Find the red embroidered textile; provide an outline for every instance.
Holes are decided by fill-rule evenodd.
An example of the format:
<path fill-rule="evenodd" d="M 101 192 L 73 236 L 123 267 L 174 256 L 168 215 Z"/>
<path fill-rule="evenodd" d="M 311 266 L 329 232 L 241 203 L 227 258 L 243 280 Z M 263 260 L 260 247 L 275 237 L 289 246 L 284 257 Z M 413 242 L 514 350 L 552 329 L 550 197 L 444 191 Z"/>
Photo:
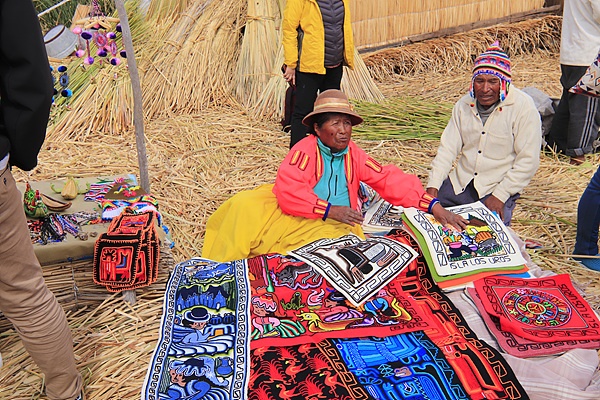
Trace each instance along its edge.
<path fill-rule="evenodd" d="M 474 282 L 475 288 L 480 298 L 484 308 L 490 315 L 498 317 L 501 329 L 536 342 L 551 342 L 559 340 L 600 340 L 600 322 L 594 312 L 589 305 L 573 287 L 568 274 L 561 274 L 549 277 L 532 279 L 520 279 L 498 276 L 487 277 Z"/>
<path fill-rule="evenodd" d="M 487 328 L 497 341 L 499 346 L 507 353 L 514 356 L 524 358 L 539 356 L 553 355 L 565 352 L 568 350 L 577 348 L 584 349 L 593 349 L 600 348 L 600 341 L 596 340 L 558 340 L 550 342 L 536 342 L 519 336 L 510 332 L 501 330 L 498 317 L 492 316 L 485 311 L 475 288 L 466 288 L 469 296 L 478 309 Z"/>

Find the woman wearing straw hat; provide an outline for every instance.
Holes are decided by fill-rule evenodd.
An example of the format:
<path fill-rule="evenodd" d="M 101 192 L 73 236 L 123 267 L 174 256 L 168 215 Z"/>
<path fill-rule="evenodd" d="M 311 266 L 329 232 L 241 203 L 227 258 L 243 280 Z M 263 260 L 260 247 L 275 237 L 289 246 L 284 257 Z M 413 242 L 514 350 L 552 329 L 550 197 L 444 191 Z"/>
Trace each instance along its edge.
<path fill-rule="evenodd" d="M 314 110 L 303 119 L 303 123 L 308 126 L 312 134 L 298 143 L 292 148 L 279 167 L 274 185 L 263 185 L 254 190 L 240 192 L 225 202 L 209 219 L 207 224 L 202 257 L 218 261 L 229 261 L 267 253 L 283 253 L 322 238 L 335 238 L 352 233 L 364 238 L 361 226 L 363 218 L 360 212 L 359 185 L 361 181 L 368 184 L 386 200 L 395 205 L 418 208 L 432 213 L 440 222 L 463 228 L 467 221 L 443 208 L 436 199 L 426 193 L 418 177 L 414 175 L 406 174 L 394 165 L 383 166 L 370 157 L 351 140 L 352 126 L 359 124 L 364 120 L 354 111 L 343 91 L 333 89 L 322 92 L 314 102 Z"/>
<path fill-rule="evenodd" d="M 304 117 L 311 111 L 318 92 L 330 89 L 340 89 L 343 72 L 343 65 L 354 68 L 354 49 L 349 4 L 349 0 L 287 0 L 282 22 L 284 57 L 284 77 L 295 89 L 295 99 L 292 114 L 290 148 L 307 135 L 306 127 L 302 122 Z"/>

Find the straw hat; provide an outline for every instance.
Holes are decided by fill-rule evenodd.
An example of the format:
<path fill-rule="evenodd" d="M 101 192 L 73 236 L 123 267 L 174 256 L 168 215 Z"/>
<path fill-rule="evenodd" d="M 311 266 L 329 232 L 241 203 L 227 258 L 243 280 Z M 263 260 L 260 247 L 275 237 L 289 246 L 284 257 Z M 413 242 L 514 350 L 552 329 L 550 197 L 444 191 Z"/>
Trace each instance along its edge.
<path fill-rule="evenodd" d="M 304 117 L 302 123 L 307 126 L 312 126 L 314 116 L 329 112 L 349 115 L 353 126 L 363 122 L 363 118 L 361 117 L 354 111 L 353 106 L 349 103 L 348 98 L 342 91 L 335 89 L 330 89 L 320 93 L 315 101 L 313 111 Z"/>

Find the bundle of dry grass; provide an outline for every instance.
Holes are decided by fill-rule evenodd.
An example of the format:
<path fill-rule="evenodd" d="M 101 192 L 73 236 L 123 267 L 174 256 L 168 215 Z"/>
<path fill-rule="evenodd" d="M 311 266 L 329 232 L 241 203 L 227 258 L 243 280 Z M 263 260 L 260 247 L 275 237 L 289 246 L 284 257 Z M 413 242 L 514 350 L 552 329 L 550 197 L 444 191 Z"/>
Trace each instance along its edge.
<path fill-rule="evenodd" d="M 482 52 L 492 43 L 497 40 L 510 57 L 527 54 L 546 53 L 558 53 L 560 46 L 560 31 L 562 18 L 550 16 L 509 25 L 501 25 L 467 32 L 451 36 L 383 50 L 364 56 L 365 62 L 372 76 L 378 81 L 384 81 L 396 75 L 404 76 L 427 75 L 437 72 L 449 72 L 471 66 L 474 58 Z"/>
<path fill-rule="evenodd" d="M 204 0 L 190 3 L 188 8 L 176 18 L 174 22 L 168 24 L 168 29 L 158 28 L 157 31 L 166 33 L 157 36 L 153 46 L 146 48 L 143 56 L 140 61 L 140 69 L 143 76 L 144 110 L 147 117 L 152 118 L 165 113 L 195 113 L 206 108 L 210 104 L 226 104 L 233 101 L 233 78 L 241 40 L 241 29 L 245 22 L 246 1 L 225 2 L 221 1 Z"/>
<path fill-rule="evenodd" d="M 408 36 L 435 32 L 448 28 L 456 27 L 476 22 L 491 20 L 541 8 L 544 4 L 544 0 L 499 1 L 491 0 L 439 0 L 417 1 L 389 0 L 373 0 L 369 1 L 354 0 L 350 2 L 354 24 L 354 31 L 356 46 L 360 49 L 367 47 L 387 45 L 398 42 Z"/>
<path fill-rule="evenodd" d="M 281 78 L 281 72 L 276 70 L 281 67 L 281 63 L 277 64 L 277 58 L 281 45 L 280 29 L 284 4 L 282 0 L 266 0 L 258 1 L 248 0 L 247 20 L 241 45 L 240 55 L 237 62 L 235 94 L 239 101 L 250 109 L 254 108 L 262 94 L 263 90 L 274 73 Z"/>

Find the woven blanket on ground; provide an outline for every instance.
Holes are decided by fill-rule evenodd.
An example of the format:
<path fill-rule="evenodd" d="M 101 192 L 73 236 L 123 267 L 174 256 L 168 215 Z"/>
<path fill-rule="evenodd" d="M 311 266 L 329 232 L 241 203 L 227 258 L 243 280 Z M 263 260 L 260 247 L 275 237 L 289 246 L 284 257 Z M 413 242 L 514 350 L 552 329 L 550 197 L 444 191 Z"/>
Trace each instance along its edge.
<path fill-rule="evenodd" d="M 528 398 L 503 358 L 493 349 L 477 339 L 447 297 L 436 287 L 421 257 L 412 262 L 374 297 L 357 307 L 344 300 L 338 291 L 310 266 L 298 260 L 280 255 L 266 255 L 224 264 L 201 259 L 192 259 L 177 265 L 167 286 L 159 340 L 149 366 L 141 399 L 392 399 L 524 399 Z M 392 238 L 413 247 L 417 244 L 404 232 L 396 232 Z"/>
<path fill-rule="evenodd" d="M 500 323 L 501 330 L 511 332 L 521 337 L 537 342 L 552 342 L 558 340 L 600 340 L 600 321 L 590 306 L 572 286 L 569 275 L 561 274 L 544 278 L 520 279 L 498 276 L 488 277 L 475 281 L 474 285 L 485 312 L 498 318 Z"/>
<path fill-rule="evenodd" d="M 354 235 L 346 235 L 336 239 L 321 239 L 289 252 L 288 254 L 306 263 L 314 268 L 344 296 L 354 305 L 357 306 L 376 294 L 386 284 L 419 255 L 411 247 L 394 240 L 380 237 L 374 237 L 363 240 Z"/>
<path fill-rule="evenodd" d="M 600 349 L 600 340 L 555 340 L 547 342 L 536 342 L 519 336 L 509 331 L 502 331 L 499 318 L 486 312 L 477 292 L 474 288 L 467 288 L 466 292 L 469 298 L 480 312 L 481 317 L 485 322 L 487 328 L 494 337 L 498 344 L 505 352 L 514 356 L 523 358 L 530 357 L 552 355 L 559 354 L 571 349 L 581 348 L 582 349 Z"/>

